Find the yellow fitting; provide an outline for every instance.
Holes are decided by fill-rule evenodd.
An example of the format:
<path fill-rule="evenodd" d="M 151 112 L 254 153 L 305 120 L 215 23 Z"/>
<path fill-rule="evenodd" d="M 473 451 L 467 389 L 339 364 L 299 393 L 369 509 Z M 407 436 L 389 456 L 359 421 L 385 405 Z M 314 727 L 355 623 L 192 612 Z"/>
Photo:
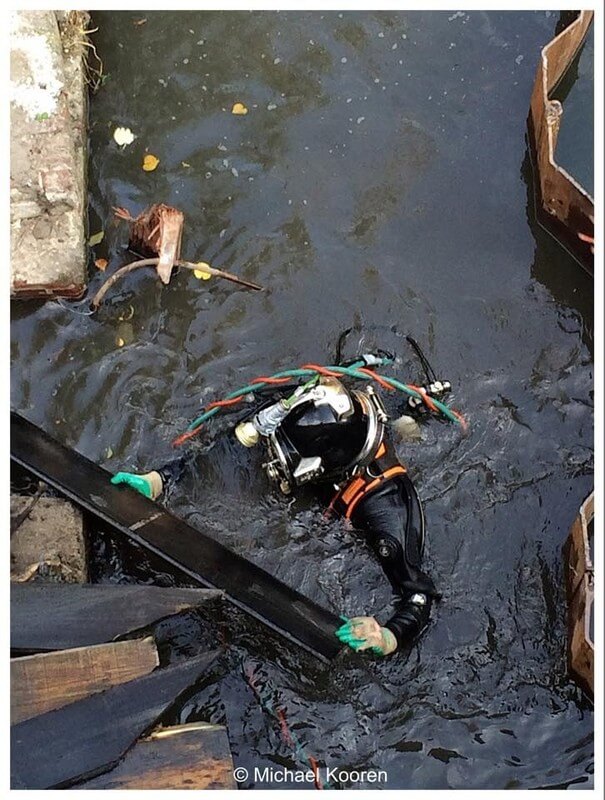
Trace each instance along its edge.
<path fill-rule="evenodd" d="M 259 440 L 259 434 L 252 422 L 242 422 L 237 425 L 235 429 L 235 434 L 239 442 L 246 447 L 253 447 Z"/>

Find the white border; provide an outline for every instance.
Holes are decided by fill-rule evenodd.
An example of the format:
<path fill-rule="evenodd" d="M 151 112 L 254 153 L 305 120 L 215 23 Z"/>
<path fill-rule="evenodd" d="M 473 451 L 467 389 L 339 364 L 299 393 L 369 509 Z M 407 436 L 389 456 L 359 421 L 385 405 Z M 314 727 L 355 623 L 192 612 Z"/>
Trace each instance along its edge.
<path fill-rule="evenodd" d="M 603 646 L 604 617 L 603 612 L 604 545 L 603 540 L 604 431 L 603 418 L 603 336 L 604 332 L 603 225 L 603 172 L 604 168 L 603 101 L 604 94 L 603 73 L 604 12 L 602 7 L 595 8 L 593 3 L 589 7 L 595 11 L 595 181 L 594 189 L 595 211 L 595 435 L 595 512 L 595 561 L 597 578 L 595 588 L 595 643 L 596 647 L 595 676 L 595 787 L 593 791 L 599 799 L 604 796 L 603 754 L 604 750 L 603 727 L 604 723 L 603 708 L 604 675 Z M 269 0 L 261 4 L 240 2 L 200 4 L 171 3 L 171 10 L 322 10 L 362 10 L 371 4 L 354 2 L 280 2 Z M 11 3 L 10 9 L 70 9 L 86 7 L 91 10 L 166 10 L 165 4 L 132 2 L 121 8 L 115 3 L 60 3 L 39 1 Z M 462 7 L 467 10 L 501 10 L 504 4 L 472 1 L 459 4 L 427 1 L 410 7 L 402 3 L 383 2 L 378 5 L 381 10 L 423 10 L 455 11 Z M 532 2 L 509 2 L 505 7 L 507 11 L 553 10 L 553 4 L 538 0 Z M 3 22 L 2 34 L 6 39 L 1 50 L 5 79 L 8 83 L 9 67 L 6 10 L 1 9 L 0 17 Z M 3 666 L 5 692 L 9 685 L 8 651 L 9 647 L 9 628 L 5 617 L 2 633 L 5 644 Z M 4 241 L 5 265 L 10 264 L 8 197 L 5 193 L 5 236 Z M 569 791 L 532 791 L 531 798 L 551 800 L 558 795 L 569 798 Z M 8 380 L 2 384 L 5 413 L 1 421 L 8 429 L 8 412 L 10 405 Z M 7 144 L 0 167 L 3 187 L 9 187 Z M 10 771 L 7 744 L 2 753 L 4 782 L 8 789 Z M 435 795 L 441 797 L 444 793 L 433 790 L 419 791 L 405 791 L 408 798 L 420 798 Z M 3 318 L 8 321 L 10 314 L 7 284 L 0 300 L 3 305 Z M 511 797 L 507 791 L 481 791 L 481 797 Z M 579 4 L 567 1 L 557 3 L 557 10 L 574 10 Z M 8 347 L 2 349 L 4 374 L 9 375 Z M 8 575 L 5 571 L 4 587 L 5 611 L 9 606 Z M 9 728 L 9 701 L 4 704 L 4 732 Z M 257 795 L 275 796 L 271 790 L 254 790 Z M 297 796 L 315 796 L 314 790 L 302 790 Z M 5 123 L 2 130 L 4 140 L 8 144 L 8 130 Z M 4 519 L 8 520 L 8 500 L 5 492 L 4 501 L 6 505 Z M 145 793 L 133 791 L 127 796 L 134 798 Z M 373 794 L 380 790 L 365 790 L 364 795 Z M 227 791 L 227 795 L 237 797 L 236 791 Z M 164 792 L 179 797 L 179 791 Z M 8 473 L 8 453 L 5 462 Z M 354 795 L 354 789 L 344 793 Z"/>

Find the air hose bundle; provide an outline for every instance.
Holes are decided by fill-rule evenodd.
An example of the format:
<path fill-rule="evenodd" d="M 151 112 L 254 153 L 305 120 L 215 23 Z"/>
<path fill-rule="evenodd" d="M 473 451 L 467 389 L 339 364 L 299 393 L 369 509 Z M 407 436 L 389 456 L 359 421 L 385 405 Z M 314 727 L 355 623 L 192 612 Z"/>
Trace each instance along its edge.
<path fill-rule="evenodd" d="M 322 376 L 338 378 L 348 377 L 353 379 L 375 382 L 384 389 L 390 391 L 398 391 L 405 394 L 419 404 L 423 404 L 431 412 L 439 415 L 460 426 L 466 432 L 467 424 L 462 415 L 432 395 L 424 387 L 403 383 L 396 379 L 376 372 L 374 367 L 383 367 L 393 363 L 394 358 L 371 354 L 362 356 L 350 364 L 325 366 L 313 364 L 305 364 L 298 368 L 281 371 L 269 376 L 257 377 L 248 384 L 230 393 L 224 399 L 208 403 L 202 414 L 192 421 L 184 432 L 173 440 L 173 446 L 179 446 L 197 434 L 206 422 L 222 410 L 236 405 L 247 399 L 249 395 L 271 387 L 278 387 L 295 382 L 311 384 L 319 380 Z"/>

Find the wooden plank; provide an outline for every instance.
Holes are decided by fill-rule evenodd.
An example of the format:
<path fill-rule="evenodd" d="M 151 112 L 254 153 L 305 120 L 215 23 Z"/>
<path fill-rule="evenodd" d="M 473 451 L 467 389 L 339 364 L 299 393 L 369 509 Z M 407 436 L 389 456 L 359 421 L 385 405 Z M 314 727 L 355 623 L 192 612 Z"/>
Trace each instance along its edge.
<path fill-rule="evenodd" d="M 113 767 L 135 741 L 154 726 L 160 717 L 186 689 L 196 682 L 208 669 L 218 654 L 214 651 L 153 672 L 146 676 L 120 685 L 32 719 L 14 725 L 10 728 L 11 742 L 11 789 L 64 788 L 76 782 L 91 778 Z"/>
<path fill-rule="evenodd" d="M 159 729 L 137 743 L 126 755 L 123 761 L 110 772 L 75 787 L 79 789 L 237 789 L 237 784 L 233 776 L 234 767 L 230 751 L 226 729 L 222 726 L 199 722 Z"/>
<path fill-rule="evenodd" d="M 11 412 L 10 448 L 12 462 L 23 467 L 92 514 L 98 525 L 102 523 L 117 537 L 125 536 L 163 560 L 166 569 L 198 585 L 223 590 L 229 602 L 321 659 L 328 660 L 336 656 L 342 646 L 334 633 L 341 623 L 337 615 L 325 609 L 245 558 L 233 552 L 207 533 L 192 527 L 154 502 L 127 487 L 111 485 L 109 473 L 80 454 L 62 445 L 42 430 L 15 412 Z"/>
<path fill-rule="evenodd" d="M 32 584 L 11 584 L 11 650 L 33 652 L 74 648 L 103 643 L 148 626 L 162 618 L 199 606 L 210 599 L 221 597 L 221 593 L 213 590 L 167 588 L 143 585 L 72 585 L 48 583 Z"/>
<path fill-rule="evenodd" d="M 160 664 L 154 637 L 119 642 L 65 650 L 11 660 L 11 725 L 39 715 L 147 674 Z"/>

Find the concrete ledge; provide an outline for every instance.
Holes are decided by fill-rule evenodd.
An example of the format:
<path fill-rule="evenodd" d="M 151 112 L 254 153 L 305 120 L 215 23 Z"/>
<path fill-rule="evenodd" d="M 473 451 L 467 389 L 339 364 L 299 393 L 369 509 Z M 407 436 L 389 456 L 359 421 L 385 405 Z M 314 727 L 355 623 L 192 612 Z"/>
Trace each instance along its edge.
<path fill-rule="evenodd" d="M 30 513 L 11 538 L 11 581 L 25 581 L 37 577 L 54 581 L 70 583 L 84 583 L 87 579 L 86 555 L 83 528 L 82 514 L 67 501 L 53 498 L 40 498 Z M 11 496 L 11 518 L 22 513 L 32 501 L 31 497 Z"/>
<path fill-rule="evenodd" d="M 86 288 L 85 191 L 87 91 L 84 73 L 82 33 L 88 15 L 73 12 L 62 16 L 60 31 L 57 13 L 50 11 L 19 11 L 10 13 L 11 80 L 10 84 L 11 134 L 11 295 L 16 297 L 81 296 Z"/>

